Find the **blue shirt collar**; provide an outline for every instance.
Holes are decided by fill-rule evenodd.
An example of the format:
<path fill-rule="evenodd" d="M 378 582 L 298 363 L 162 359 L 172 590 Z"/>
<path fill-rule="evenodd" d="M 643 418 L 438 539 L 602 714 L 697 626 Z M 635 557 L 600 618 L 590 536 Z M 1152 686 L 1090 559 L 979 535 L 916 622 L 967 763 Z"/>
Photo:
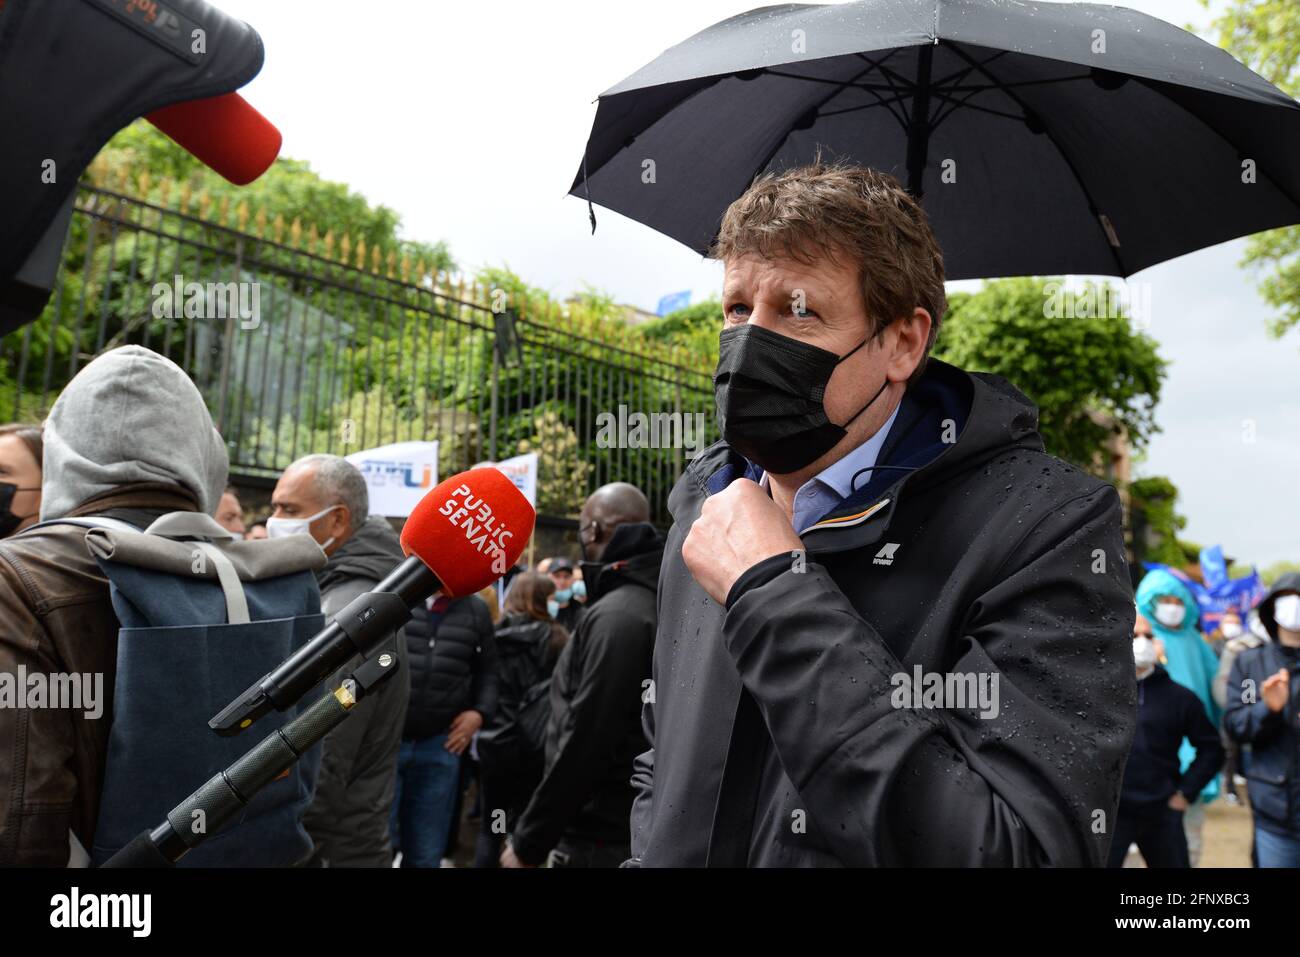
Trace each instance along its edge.
<path fill-rule="evenodd" d="M 901 401 L 880 429 L 866 441 L 804 483 L 794 497 L 792 523 L 796 532 L 800 534 L 830 512 L 854 492 L 854 476 L 876 465 L 880 453 L 902 406 Z M 857 488 L 864 488 L 872 476 L 869 471 L 858 479 Z M 768 476 L 764 472 L 761 482 L 764 488 L 768 488 Z"/>

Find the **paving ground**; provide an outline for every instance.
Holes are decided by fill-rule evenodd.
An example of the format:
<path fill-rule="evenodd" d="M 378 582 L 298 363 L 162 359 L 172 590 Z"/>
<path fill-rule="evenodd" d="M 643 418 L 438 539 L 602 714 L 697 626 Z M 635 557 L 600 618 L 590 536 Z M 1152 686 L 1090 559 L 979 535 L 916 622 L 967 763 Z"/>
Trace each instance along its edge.
<path fill-rule="evenodd" d="M 1251 814 L 1247 804 L 1232 806 L 1221 798 L 1208 806 L 1203 831 L 1203 846 L 1200 867 L 1241 868 L 1249 867 L 1252 832 Z M 472 865 L 474 841 L 479 822 L 468 820 L 464 813 L 460 822 L 460 845 L 452 857 L 455 867 L 467 867 Z M 1125 867 L 1145 867 L 1140 855 L 1135 852 L 1129 855 Z M 475 785 L 471 784 L 466 796 L 464 807 L 466 811 L 473 805 Z"/>
<path fill-rule="evenodd" d="M 1233 806 L 1221 798 L 1208 805 L 1202 834 L 1203 846 L 1200 867 L 1219 867 L 1223 868 L 1250 867 L 1250 853 L 1252 837 L 1252 825 L 1249 807 L 1245 804 Z M 1126 867 L 1145 867 L 1140 855 L 1135 852 L 1129 855 L 1125 863 Z"/>

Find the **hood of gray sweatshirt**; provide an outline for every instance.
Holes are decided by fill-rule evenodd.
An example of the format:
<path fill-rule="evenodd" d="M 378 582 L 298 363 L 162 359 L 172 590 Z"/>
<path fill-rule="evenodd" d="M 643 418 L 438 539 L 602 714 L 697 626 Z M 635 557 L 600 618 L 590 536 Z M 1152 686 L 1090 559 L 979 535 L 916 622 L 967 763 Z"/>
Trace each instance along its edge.
<path fill-rule="evenodd" d="M 59 518 L 87 500 L 121 486 L 142 481 L 176 484 L 194 494 L 203 513 L 214 513 L 228 478 L 228 455 L 201 394 L 186 373 L 172 361 L 144 347 L 129 345 L 104 353 L 83 368 L 62 392 L 45 421 L 41 521 Z"/>

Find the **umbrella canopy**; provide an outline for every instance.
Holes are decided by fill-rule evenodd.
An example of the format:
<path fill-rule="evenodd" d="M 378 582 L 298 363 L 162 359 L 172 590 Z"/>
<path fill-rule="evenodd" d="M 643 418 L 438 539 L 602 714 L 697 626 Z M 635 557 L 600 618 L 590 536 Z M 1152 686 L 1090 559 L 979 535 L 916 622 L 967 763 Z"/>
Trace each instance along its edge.
<path fill-rule="evenodd" d="M 572 193 L 633 218 L 705 254 L 716 235 L 722 214 L 758 174 L 808 163 L 817 153 L 894 173 L 921 199 L 944 251 L 948 279 L 1056 273 L 1128 275 L 1153 264 L 1245 234 L 1300 222 L 1300 104 L 1211 44 L 1158 19 L 1122 7 L 1015 0 L 865 0 L 839 5 L 786 4 L 753 10 L 714 25 L 678 45 L 603 94 Z"/>

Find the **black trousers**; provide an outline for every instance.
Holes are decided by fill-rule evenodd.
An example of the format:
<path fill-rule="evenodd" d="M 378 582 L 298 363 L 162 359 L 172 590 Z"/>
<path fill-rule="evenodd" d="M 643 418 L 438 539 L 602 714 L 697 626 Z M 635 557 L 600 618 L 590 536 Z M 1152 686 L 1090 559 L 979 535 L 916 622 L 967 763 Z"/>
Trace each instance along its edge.
<path fill-rule="evenodd" d="M 1129 846 L 1135 843 L 1149 868 L 1190 868 L 1190 860 L 1183 824 L 1183 813 L 1165 808 L 1147 815 L 1119 813 L 1107 866 L 1120 869 L 1123 865 Z"/>

